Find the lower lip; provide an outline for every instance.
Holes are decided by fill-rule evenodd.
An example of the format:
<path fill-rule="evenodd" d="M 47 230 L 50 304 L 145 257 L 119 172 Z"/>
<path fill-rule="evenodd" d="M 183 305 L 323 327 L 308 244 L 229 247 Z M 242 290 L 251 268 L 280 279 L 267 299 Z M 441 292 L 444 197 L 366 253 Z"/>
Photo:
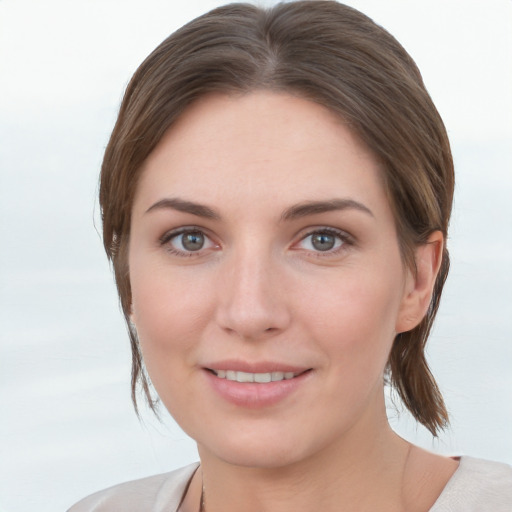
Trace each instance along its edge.
<path fill-rule="evenodd" d="M 311 371 L 307 371 L 291 379 L 266 383 L 242 383 L 223 378 L 219 378 L 209 370 L 203 370 L 210 384 L 218 395 L 227 401 L 238 406 L 255 409 L 272 406 L 281 402 L 291 395 L 310 377 Z"/>

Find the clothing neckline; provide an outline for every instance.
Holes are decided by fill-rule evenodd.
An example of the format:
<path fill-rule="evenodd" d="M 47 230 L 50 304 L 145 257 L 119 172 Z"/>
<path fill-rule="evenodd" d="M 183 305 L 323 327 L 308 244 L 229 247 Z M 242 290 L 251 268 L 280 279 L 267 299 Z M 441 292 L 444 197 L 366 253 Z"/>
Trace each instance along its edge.
<path fill-rule="evenodd" d="M 457 485 L 458 481 L 463 478 L 468 466 L 471 461 L 478 461 L 478 459 L 466 456 L 452 456 L 450 458 L 460 463 L 450 478 L 446 483 L 438 497 L 432 506 L 427 512 L 436 512 L 437 508 L 443 505 L 447 498 L 450 489 Z M 178 512 L 188 490 L 193 477 L 200 466 L 200 462 L 196 462 L 187 467 L 190 471 L 187 478 L 184 482 L 179 503 L 175 511 Z"/>

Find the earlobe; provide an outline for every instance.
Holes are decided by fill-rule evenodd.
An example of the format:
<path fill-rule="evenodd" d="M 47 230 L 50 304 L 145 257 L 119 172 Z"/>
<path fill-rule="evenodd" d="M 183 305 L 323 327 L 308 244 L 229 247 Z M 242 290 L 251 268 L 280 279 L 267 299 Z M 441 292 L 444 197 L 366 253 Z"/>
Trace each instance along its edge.
<path fill-rule="evenodd" d="M 416 272 L 409 270 L 407 277 L 401 307 L 397 318 L 396 329 L 396 333 L 410 331 L 418 325 L 427 313 L 431 300 L 434 286 L 441 265 L 444 245 L 444 235 L 439 231 L 435 231 L 430 234 L 426 243 L 417 247 L 415 251 L 415 256 Z"/>

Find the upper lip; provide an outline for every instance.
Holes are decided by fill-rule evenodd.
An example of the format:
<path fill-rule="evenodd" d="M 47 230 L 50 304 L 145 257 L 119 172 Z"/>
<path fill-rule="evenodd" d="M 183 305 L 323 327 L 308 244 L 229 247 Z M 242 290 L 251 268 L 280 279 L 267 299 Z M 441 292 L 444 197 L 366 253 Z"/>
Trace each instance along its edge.
<path fill-rule="evenodd" d="M 301 373 L 310 369 L 310 367 L 293 365 L 270 361 L 252 362 L 237 360 L 222 360 L 203 365 L 206 369 L 218 371 L 219 370 L 228 370 L 239 371 L 249 373 L 292 372 L 296 374 Z"/>

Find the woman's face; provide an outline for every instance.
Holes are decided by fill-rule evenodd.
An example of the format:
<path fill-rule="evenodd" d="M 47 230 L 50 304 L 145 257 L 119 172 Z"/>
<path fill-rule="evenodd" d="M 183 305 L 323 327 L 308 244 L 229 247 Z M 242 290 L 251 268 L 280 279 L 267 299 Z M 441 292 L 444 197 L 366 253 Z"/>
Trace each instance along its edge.
<path fill-rule="evenodd" d="M 234 464 L 274 467 L 326 453 L 356 431 L 370 435 L 386 421 L 383 399 L 383 372 L 395 334 L 403 329 L 405 304 L 412 277 L 403 269 L 392 213 L 379 176 L 379 166 L 370 153 L 332 113 L 315 103 L 285 94 L 259 92 L 241 96 L 211 95 L 192 105 L 168 132 L 144 165 L 134 202 L 129 253 L 130 278 L 133 296 L 132 311 L 148 373 L 163 403 L 186 432 L 197 441 L 202 452 Z"/>

